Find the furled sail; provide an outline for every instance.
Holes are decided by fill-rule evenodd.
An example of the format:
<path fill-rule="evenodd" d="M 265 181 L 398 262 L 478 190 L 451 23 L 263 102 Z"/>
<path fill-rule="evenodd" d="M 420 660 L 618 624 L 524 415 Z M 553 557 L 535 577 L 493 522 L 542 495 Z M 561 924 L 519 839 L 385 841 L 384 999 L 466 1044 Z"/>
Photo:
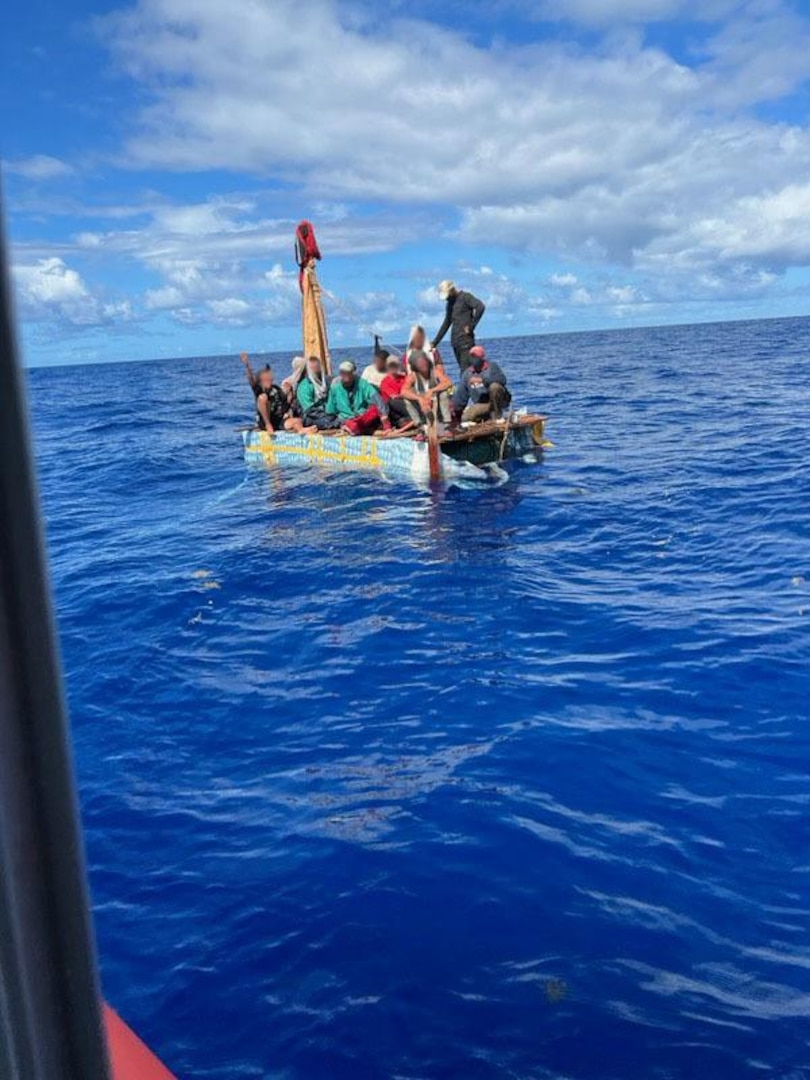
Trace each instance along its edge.
<path fill-rule="evenodd" d="M 302 297 L 303 355 L 307 357 L 317 356 L 321 361 L 327 373 L 331 375 L 331 359 L 329 350 L 325 317 L 322 301 L 322 292 L 317 276 L 315 264 L 321 257 L 312 224 L 307 221 L 301 221 L 296 231 L 296 258 L 299 268 L 299 281 Z"/>

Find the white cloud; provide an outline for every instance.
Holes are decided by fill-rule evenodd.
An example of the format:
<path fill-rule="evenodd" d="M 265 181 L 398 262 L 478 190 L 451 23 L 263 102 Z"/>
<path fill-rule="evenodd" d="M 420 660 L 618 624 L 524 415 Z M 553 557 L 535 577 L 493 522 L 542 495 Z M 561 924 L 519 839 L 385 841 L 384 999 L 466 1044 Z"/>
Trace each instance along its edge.
<path fill-rule="evenodd" d="M 24 299 L 34 304 L 55 305 L 82 303 L 88 298 L 89 293 L 78 272 L 70 268 L 60 258 L 41 259 L 35 265 L 21 266 L 14 269 Z"/>
<path fill-rule="evenodd" d="M 598 276 L 583 284 L 576 275 L 569 273 L 551 275 L 549 279 L 550 291 L 555 303 L 566 306 L 630 307 L 647 303 L 649 297 L 635 284 Z"/>
<path fill-rule="evenodd" d="M 740 9 L 741 16 L 726 21 L 700 50 L 706 59 L 707 91 L 714 106 L 736 107 L 776 101 L 808 81 L 809 72 L 807 59 L 810 48 L 810 23 L 798 4 L 795 8 L 779 0 L 750 0 L 733 5 Z"/>
<path fill-rule="evenodd" d="M 71 165 L 58 158 L 43 154 L 4 162 L 4 167 L 9 173 L 19 175 L 26 179 L 34 181 L 44 181 L 69 176 L 75 171 Z"/>
<path fill-rule="evenodd" d="M 532 5 L 532 12 L 536 17 L 554 20 L 577 22 L 588 26 L 607 27 L 625 24 L 646 24 L 666 21 L 681 17 L 708 22 L 715 21 L 742 6 L 738 0 L 703 0 L 699 4 L 692 0 L 566 0 L 565 4 L 556 0 L 541 0 Z"/>
<path fill-rule="evenodd" d="M 13 265 L 12 272 L 22 316 L 33 322 L 55 322 L 66 328 L 93 327 L 131 321 L 134 315 L 130 301 L 106 301 L 92 293 L 77 270 L 68 266 L 60 257 L 51 257 Z"/>
<path fill-rule="evenodd" d="M 461 264 L 454 276 L 459 286 L 472 292 L 483 300 L 487 305 L 486 322 L 482 324 L 482 331 L 487 334 L 508 332 L 512 326 L 524 326 L 535 329 L 540 329 L 559 316 L 560 312 L 543 291 L 513 278 L 486 265 L 476 267 Z M 425 324 L 428 331 L 437 329 L 444 311 L 444 304 L 438 296 L 435 282 L 431 280 L 417 292 L 416 301 L 422 306 L 415 321 Z"/>
<path fill-rule="evenodd" d="M 134 263 L 145 280 L 135 306 L 187 326 L 295 326 L 301 305 L 291 254 L 290 191 L 319 226 L 319 239 L 329 258 L 375 256 L 425 239 L 432 261 L 443 242 L 441 271 L 405 284 L 387 259 L 374 264 L 374 286 L 330 307 L 336 332 L 400 326 L 413 297 L 428 322 L 442 314 L 434 284 L 449 273 L 488 301 L 487 328 L 541 327 L 565 312 L 581 320 L 641 313 L 681 301 L 763 296 L 785 268 L 810 264 L 810 131 L 805 123 L 770 122 L 757 106 L 791 93 L 808 77 L 810 21 L 781 0 L 602 0 L 547 3 L 540 16 L 576 22 L 538 44 L 491 43 L 420 20 L 389 17 L 362 0 L 254 0 L 235 17 L 216 0 L 140 0 L 134 7 L 102 21 L 103 35 L 149 105 L 128 123 L 129 138 L 118 162 L 130 168 L 244 172 L 269 181 L 264 192 L 231 192 L 179 204 L 150 191 L 130 206 L 97 206 L 96 223 L 69 241 L 25 246 L 16 276 L 26 317 L 91 328 L 135 319 L 129 299 L 111 300 L 93 282 L 92 268 Z M 645 41 L 643 24 L 677 17 L 690 20 L 689 41 L 675 57 Z M 73 170 L 66 162 L 39 154 L 6 166 L 28 180 L 59 179 Z M 64 198 L 48 200 L 30 183 L 29 213 L 87 214 L 86 205 Z M 453 266 L 459 243 L 486 247 L 485 264 Z M 499 273 L 499 249 L 528 255 L 514 274 Z M 537 17 L 538 3 L 498 0 Z M 545 256 L 535 281 L 528 279 L 536 255 Z M 549 274 L 547 257 L 566 268 Z"/>
<path fill-rule="evenodd" d="M 699 249 L 713 253 L 715 257 L 724 261 L 764 258 L 781 266 L 805 261 L 810 250 L 810 182 L 803 184 L 790 184 L 780 190 L 761 195 L 740 198 L 724 216 L 695 220 L 687 234 Z"/>
<path fill-rule="evenodd" d="M 643 302 L 644 298 L 638 289 L 632 285 L 610 285 L 605 289 L 606 298 L 611 302 L 621 305 L 631 305 L 636 303 Z"/>
<path fill-rule="evenodd" d="M 208 307 L 217 322 L 230 325 L 241 326 L 249 325 L 252 318 L 252 309 L 250 303 L 241 298 L 229 297 L 224 299 L 208 301 Z"/>
<path fill-rule="evenodd" d="M 483 299 L 487 305 L 487 314 L 481 330 L 487 335 L 509 332 L 512 327 L 522 327 L 526 332 L 543 329 L 573 311 L 580 317 L 587 311 L 587 317 L 622 318 L 648 313 L 654 304 L 661 310 L 669 299 L 664 294 L 653 297 L 636 284 L 604 275 L 597 275 L 586 283 L 573 273 L 553 273 L 541 282 L 526 282 L 484 266 L 477 268 L 461 264 L 454 277 L 462 287 L 470 290 Z M 421 306 L 420 321 L 432 326 L 434 319 L 437 324 L 445 305 L 437 298 L 434 284 L 426 284 L 417 295 L 417 301 Z M 717 285 L 706 282 L 696 290 L 697 294 L 706 294 L 711 288 L 717 296 Z"/>
<path fill-rule="evenodd" d="M 255 204 L 249 200 L 229 199 L 219 199 L 197 204 L 177 205 L 168 204 L 156 207 L 153 211 L 153 217 L 156 225 L 166 233 L 180 237 L 204 237 L 244 232 L 248 227 L 236 220 L 236 214 L 255 211 Z"/>
<path fill-rule="evenodd" d="M 300 295 L 297 272 L 291 264 L 296 220 L 263 215 L 257 200 L 237 195 L 221 195 L 198 203 L 182 204 L 155 202 L 144 210 L 148 220 L 143 226 L 97 232 L 80 232 L 74 242 L 86 256 L 133 260 L 160 280 L 144 292 L 143 303 L 147 311 L 164 312 L 183 324 L 248 325 L 257 323 L 294 324 L 300 317 Z M 413 230 L 426 218 L 418 213 L 405 218 L 389 214 L 351 215 L 336 208 L 318 228 L 319 241 L 331 259 L 346 254 L 360 256 L 389 251 L 412 237 Z M 349 300 L 333 308 L 333 321 L 365 328 L 371 313 L 362 307 L 371 294 L 361 293 L 365 301 Z M 241 297 L 247 307 L 237 309 L 234 302 Z M 277 260 L 267 269 L 269 256 Z M 390 298 L 382 306 L 390 309 Z"/>
<path fill-rule="evenodd" d="M 160 269 L 180 264 L 191 274 L 197 261 L 221 263 L 281 256 L 291 262 L 296 220 L 289 217 L 268 217 L 258 209 L 256 201 L 236 195 L 220 195 L 195 204 L 178 204 L 158 201 L 144 206 L 141 213 L 149 219 L 143 226 L 101 232 L 83 231 L 74 238 L 79 247 L 129 255 L 150 266 Z M 375 254 L 390 251 L 413 236 L 414 232 L 436 226 L 423 214 L 412 215 L 407 219 L 389 214 L 365 214 L 318 222 L 318 238 L 331 256 Z"/>
<path fill-rule="evenodd" d="M 778 0 L 717 0 L 700 8 L 683 0 L 578 0 L 565 8 L 567 17 L 590 23 L 651 21 L 679 16 L 726 21 L 708 30 L 690 67 L 631 33 L 608 39 L 590 51 L 559 43 L 480 47 L 461 35 L 417 20 L 374 20 L 329 1 L 256 0 L 237 19 L 216 0 L 141 0 L 136 7 L 103 21 L 104 33 L 121 64 L 153 97 L 126 149 L 130 165 L 175 169 L 233 169 L 306 185 L 335 231 L 351 223 L 346 198 L 441 205 L 460 210 L 462 241 L 566 256 L 580 260 L 636 266 L 656 275 L 712 268 L 730 284 L 740 279 L 735 259 L 770 270 L 810 262 L 810 241 L 800 191 L 810 172 L 810 133 L 806 127 L 763 121 L 745 109 L 796 89 L 808 76 L 810 22 Z M 254 221 L 253 227 L 234 225 L 246 207 L 206 205 L 155 221 L 173 245 L 192 235 L 236 259 L 289 244 L 288 223 Z M 419 79 L 412 78 L 417 41 Z M 304 70 L 320 74 L 301 82 Z"/>
<path fill-rule="evenodd" d="M 575 305 L 584 306 L 590 305 L 593 301 L 590 291 L 586 288 L 582 286 L 579 286 L 573 290 L 570 296 L 570 302 Z"/>
<path fill-rule="evenodd" d="M 170 310 L 183 307 L 185 303 L 185 297 L 182 291 L 176 286 L 167 285 L 156 289 L 148 289 L 145 294 L 145 306 L 150 310 Z"/>

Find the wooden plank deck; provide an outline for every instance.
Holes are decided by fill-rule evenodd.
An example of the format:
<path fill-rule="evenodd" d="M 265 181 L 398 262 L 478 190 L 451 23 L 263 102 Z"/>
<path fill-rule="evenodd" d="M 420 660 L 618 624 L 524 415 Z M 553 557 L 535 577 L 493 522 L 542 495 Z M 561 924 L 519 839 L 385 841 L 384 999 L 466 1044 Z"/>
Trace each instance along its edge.
<path fill-rule="evenodd" d="M 490 420 L 478 422 L 452 433 L 445 433 L 439 437 L 439 443 L 466 443 L 493 436 L 503 436 L 508 421 L 506 417 L 499 420 Z M 540 414 L 529 414 L 516 417 L 509 424 L 509 428 L 526 428 L 547 420 L 547 416 Z M 387 436 L 378 431 L 372 437 L 384 437 L 388 439 L 412 439 L 420 432 L 412 431 L 399 433 L 395 432 Z M 324 437 L 343 438 L 354 438 L 340 429 L 322 431 L 317 434 Z M 238 428 L 239 431 L 259 430 L 256 426 Z"/>

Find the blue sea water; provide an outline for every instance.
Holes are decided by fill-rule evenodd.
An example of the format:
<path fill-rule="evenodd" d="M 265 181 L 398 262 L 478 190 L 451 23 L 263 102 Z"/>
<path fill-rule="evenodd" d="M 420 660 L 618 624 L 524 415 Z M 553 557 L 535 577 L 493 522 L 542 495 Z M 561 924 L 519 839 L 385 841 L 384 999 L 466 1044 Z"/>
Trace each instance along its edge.
<path fill-rule="evenodd" d="M 555 449 L 497 489 L 430 492 L 361 475 L 245 469 L 237 427 L 251 416 L 250 395 L 234 357 L 36 371 L 29 377 L 36 443 L 70 705 L 105 994 L 181 1078 L 312 1080 L 638 1080 L 810 1078 L 810 757 L 808 666 L 810 659 L 810 319 L 518 339 L 491 343 L 524 403 L 549 411 Z"/>

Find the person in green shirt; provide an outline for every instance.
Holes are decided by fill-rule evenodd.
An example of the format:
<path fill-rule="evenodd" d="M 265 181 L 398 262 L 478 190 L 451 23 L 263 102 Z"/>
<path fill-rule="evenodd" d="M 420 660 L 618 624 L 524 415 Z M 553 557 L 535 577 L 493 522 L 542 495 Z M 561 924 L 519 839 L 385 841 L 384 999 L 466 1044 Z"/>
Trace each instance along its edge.
<path fill-rule="evenodd" d="M 326 403 L 326 413 L 338 415 L 342 430 L 349 435 L 369 435 L 381 426 L 390 428 L 390 421 L 387 421 L 387 410 L 383 410 L 386 415 L 384 420 L 380 408 L 381 400 L 377 390 L 373 386 L 357 375 L 356 365 L 349 359 L 340 364 L 338 378 L 331 383 Z"/>
<path fill-rule="evenodd" d="M 338 418 L 327 411 L 326 406 L 331 380 L 324 372 L 321 360 L 314 355 L 306 361 L 305 369 L 296 389 L 296 398 L 305 424 L 316 426 L 320 431 L 336 429 L 341 425 Z"/>

